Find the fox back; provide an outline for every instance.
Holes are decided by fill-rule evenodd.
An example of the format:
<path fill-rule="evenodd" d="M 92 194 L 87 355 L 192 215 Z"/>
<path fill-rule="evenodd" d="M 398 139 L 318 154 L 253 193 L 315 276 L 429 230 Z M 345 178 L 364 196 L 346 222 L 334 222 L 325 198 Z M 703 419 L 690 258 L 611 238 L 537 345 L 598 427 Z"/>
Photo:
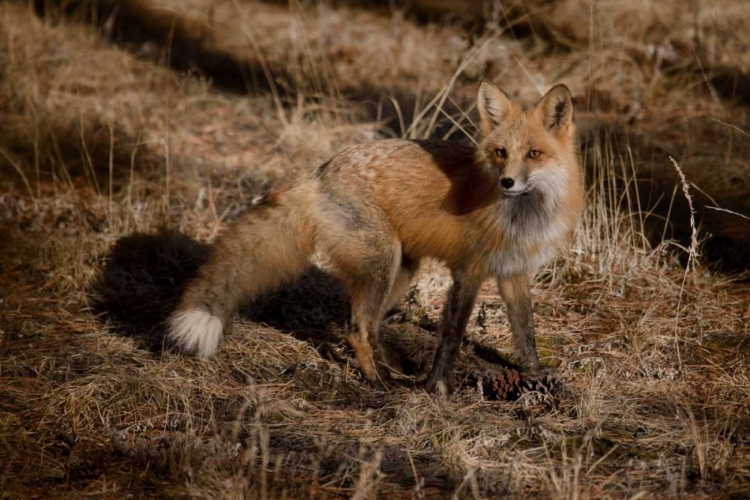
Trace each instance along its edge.
<path fill-rule="evenodd" d="M 350 221 L 342 230 L 356 230 L 363 213 L 378 213 L 397 234 L 404 254 L 412 258 L 433 257 L 443 261 L 451 268 L 470 265 L 484 268 L 486 276 L 509 275 L 534 271 L 552 258 L 571 233 L 583 206 L 583 189 L 571 105 L 566 88 L 555 88 L 535 107 L 524 107 L 510 101 L 497 87 L 485 84 L 480 92 L 482 124 L 482 138 L 476 148 L 440 141 L 385 140 L 357 146 L 341 153 L 319 169 L 315 177 L 321 194 L 320 203 L 314 207 L 317 223 L 323 225 L 342 217 Z"/>

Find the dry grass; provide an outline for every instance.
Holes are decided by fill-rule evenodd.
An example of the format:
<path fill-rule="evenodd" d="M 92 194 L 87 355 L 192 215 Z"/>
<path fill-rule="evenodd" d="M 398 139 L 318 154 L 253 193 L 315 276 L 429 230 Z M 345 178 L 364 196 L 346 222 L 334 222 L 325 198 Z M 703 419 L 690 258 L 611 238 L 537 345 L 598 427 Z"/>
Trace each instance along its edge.
<path fill-rule="evenodd" d="M 41 21 L 24 5 L 0 4 L 0 462 L 3 494 L 11 498 L 63 496 L 253 498 L 731 498 L 750 489 L 750 376 L 747 340 L 750 330 L 750 292 L 745 282 L 713 272 L 710 246 L 686 275 L 683 250 L 659 217 L 670 216 L 677 237 L 690 234 L 690 218 L 668 155 L 674 156 L 688 180 L 705 244 L 713 231 L 736 250 L 748 241 L 748 109 L 738 86 L 734 102 L 716 74 L 747 75 L 749 7 L 742 2 L 664 10 L 656 3 L 526 2 L 526 16 L 508 11 L 512 33 L 486 27 L 471 39 L 459 24 L 417 23 L 399 10 L 386 15 L 356 6 L 287 8 L 263 3 L 189 1 L 152 3 L 203 27 L 191 43 L 191 54 L 169 54 L 158 39 L 127 39 L 127 30 L 100 31 L 57 15 Z M 489 401 L 469 384 L 442 402 L 413 387 L 420 377 L 412 373 L 387 393 L 364 384 L 341 341 L 348 307 L 337 282 L 320 269 L 244 312 L 214 361 L 198 361 L 162 348 L 162 320 L 220 228 L 273 183 L 304 173 L 344 146 L 392 134 L 462 137 L 473 132 L 471 106 L 477 78 L 493 78 L 514 94 L 530 97 L 561 79 L 575 92 L 590 189 L 589 206 L 571 249 L 540 273 L 533 289 L 542 360 L 557 368 L 564 387 L 552 395 L 526 390 L 514 401 Z M 384 334 L 394 347 L 411 356 L 414 372 L 426 369 L 448 277 L 439 265 L 425 267 L 406 302 L 388 319 Z M 247 93 L 221 84 L 229 73 L 196 67 L 187 76 L 169 68 L 190 55 L 224 54 L 279 83 L 279 92 L 250 85 Z M 470 343 L 508 353 L 509 328 L 495 288 L 487 284 L 469 328 Z M 469 381 L 477 358 L 467 345 L 459 361 L 458 376 Z M 709 219 L 706 201 L 737 213 Z M 427 106 L 441 101 L 458 114 L 449 118 Z M 467 8 L 487 8 L 493 2 L 464 2 Z"/>

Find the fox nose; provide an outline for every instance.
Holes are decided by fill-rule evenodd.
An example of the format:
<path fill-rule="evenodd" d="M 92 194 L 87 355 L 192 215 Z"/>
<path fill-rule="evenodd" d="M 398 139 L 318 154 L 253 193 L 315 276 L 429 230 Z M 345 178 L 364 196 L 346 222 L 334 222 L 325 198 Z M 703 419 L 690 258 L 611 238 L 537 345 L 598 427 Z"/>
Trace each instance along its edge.
<path fill-rule="evenodd" d="M 511 178 L 502 178 L 500 181 L 501 186 L 505 189 L 511 189 L 514 185 L 515 184 L 513 179 Z"/>

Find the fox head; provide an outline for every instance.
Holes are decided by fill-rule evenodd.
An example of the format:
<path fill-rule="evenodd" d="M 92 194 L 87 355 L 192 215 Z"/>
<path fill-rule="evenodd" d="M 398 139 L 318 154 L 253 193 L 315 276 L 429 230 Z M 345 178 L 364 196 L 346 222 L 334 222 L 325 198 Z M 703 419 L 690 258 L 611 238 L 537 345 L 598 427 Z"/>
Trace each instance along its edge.
<path fill-rule="evenodd" d="M 503 197 L 513 197 L 536 193 L 544 196 L 558 194 L 565 189 L 566 181 L 573 173 L 571 169 L 578 168 L 577 153 L 575 142 L 576 133 L 573 121 L 573 109 L 570 92 L 565 85 L 559 84 L 553 87 L 535 105 L 523 106 L 513 102 L 498 86 L 484 80 L 479 86 L 478 101 L 481 139 L 478 146 L 478 160 L 491 174 L 492 179 L 498 183 L 497 187 Z"/>

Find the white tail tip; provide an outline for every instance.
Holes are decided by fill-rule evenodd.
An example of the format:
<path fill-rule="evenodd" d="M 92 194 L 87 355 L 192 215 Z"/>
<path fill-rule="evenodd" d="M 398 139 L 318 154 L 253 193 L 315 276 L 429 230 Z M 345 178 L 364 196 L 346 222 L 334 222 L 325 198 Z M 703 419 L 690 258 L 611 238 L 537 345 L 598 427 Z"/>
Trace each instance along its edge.
<path fill-rule="evenodd" d="M 204 358 L 212 356 L 215 352 L 222 336 L 223 324 L 220 318 L 202 309 L 190 309 L 181 311 L 177 311 L 169 318 L 169 331 L 168 336 L 172 339 L 185 351 L 194 353 L 199 357 Z"/>

